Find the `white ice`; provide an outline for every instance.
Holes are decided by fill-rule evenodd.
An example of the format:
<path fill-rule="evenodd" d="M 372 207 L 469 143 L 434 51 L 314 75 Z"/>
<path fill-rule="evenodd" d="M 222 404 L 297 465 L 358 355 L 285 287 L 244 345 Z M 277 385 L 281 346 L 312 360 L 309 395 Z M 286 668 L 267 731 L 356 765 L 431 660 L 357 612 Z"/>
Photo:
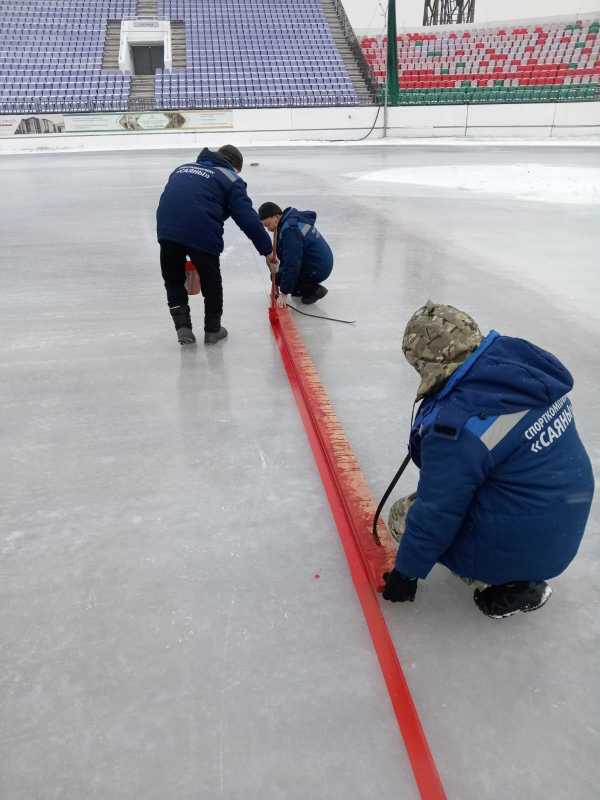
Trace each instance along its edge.
<path fill-rule="evenodd" d="M 448 164 L 443 166 L 419 166 L 380 170 L 351 176 L 362 182 L 368 181 L 416 185 L 478 193 L 510 195 L 518 199 L 542 202 L 576 204 L 600 204 L 600 168 L 568 166 L 553 166 L 546 163 L 530 162 L 499 166 L 494 163 L 486 163 L 467 165 Z"/>
<path fill-rule="evenodd" d="M 154 213 L 162 185 L 174 167 L 198 155 L 193 150 L 0 157 L 0 488 L 0 800 L 361 800 L 418 797 L 406 754 L 308 442 L 267 320 L 267 266 L 230 221 L 222 263 L 228 340 L 213 348 L 179 348 L 166 306 L 154 230 Z M 508 195 L 347 178 L 348 173 L 495 166 L 497 173 L 523 163 L 596 173 L 600 155 L 598 147 L 454 146 L 444 143 L 394 147 L 265 147 L 247 151 L 244 175 L 255 204 L 268 200 L 314 210 L 337 259 L 327 297 L 312 310 L 358 321 L 352 326 L 294 317 L 375 497 L 380 497 L 403 457 L 417 377 L 401 355 L 402 330 L 410 314 L 428 298 L 466 308 L 484 329 L 527 338 L 555 352 L 575 374 L 575 421 L 600 476 L 598 206 L 531 202 Z M 597 665 L 600 648 L 600 514 L 596 504 L 579 555 L 565 574 L 553 582 L 553 597 L 541 611 L 493 623 L 477 611 L 470 590 L 439 566 L 420 584 L 415 604 L 385 605 L 384 613 L 449 797 L 453 800 L 597 800 L 600 783 L 600 688 Z M 418 476 L 411 466 L 397 492 L 412 492 Z M 201 329 L 202 300 L 191 298 L 193 322 Z"/>

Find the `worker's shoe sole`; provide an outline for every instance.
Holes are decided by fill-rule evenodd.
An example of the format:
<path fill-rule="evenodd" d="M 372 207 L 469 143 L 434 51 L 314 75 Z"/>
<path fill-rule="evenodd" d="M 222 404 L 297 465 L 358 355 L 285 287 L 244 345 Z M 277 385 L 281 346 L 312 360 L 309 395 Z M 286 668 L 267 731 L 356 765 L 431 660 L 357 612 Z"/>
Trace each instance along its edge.
<path fill-rule="evenodd" d="M 526 613 L 537 610 L 546 604 L 552 593 L 552 588 L 543 580 L 542 582 L 517 582 L 500 585 L 491 585 L 482 590 L 476 589 L 473 596 L 474 601 L 480 610 L 487 616 L 494 619 L 503 619 L 520 612 Z"/>

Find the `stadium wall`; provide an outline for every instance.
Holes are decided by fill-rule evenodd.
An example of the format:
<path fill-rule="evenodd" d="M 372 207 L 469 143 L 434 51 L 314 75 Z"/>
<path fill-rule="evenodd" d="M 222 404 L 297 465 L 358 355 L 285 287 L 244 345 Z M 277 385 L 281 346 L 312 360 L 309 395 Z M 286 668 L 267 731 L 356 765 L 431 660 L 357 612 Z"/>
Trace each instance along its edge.
<path fill-rule="evenodd" d="M 241 144 L 281 141 L 357 141 L 367 136 L 372 141 L 384 136 L 384 111 L 375 107 L 339 107 L 335 108 L 243 109 L 208 112 L 196 111 L 79 115 L 38 115 L 39 122 L 32 116 L 0 117 L 0 153 L 194 147 L 211 144 L 222 139 Z M 600 102 L 485 105 L 405 106 L 387 109 L 387 138 L 531 138 L 600 137 Z M 173 129 L 174 119 L 178 129 Z"/>

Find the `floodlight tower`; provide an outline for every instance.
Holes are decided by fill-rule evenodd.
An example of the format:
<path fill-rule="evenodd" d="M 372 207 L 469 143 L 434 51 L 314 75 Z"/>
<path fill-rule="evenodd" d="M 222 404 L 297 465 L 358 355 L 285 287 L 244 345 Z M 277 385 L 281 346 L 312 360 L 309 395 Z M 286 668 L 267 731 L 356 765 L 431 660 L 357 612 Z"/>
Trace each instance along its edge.
<path fill-rule="evenodd" d="M 475 0 L 425 0 L 424 8 L 423 21 L 423 26 L 456 24 L 469 23 L 474 22 Z"/>

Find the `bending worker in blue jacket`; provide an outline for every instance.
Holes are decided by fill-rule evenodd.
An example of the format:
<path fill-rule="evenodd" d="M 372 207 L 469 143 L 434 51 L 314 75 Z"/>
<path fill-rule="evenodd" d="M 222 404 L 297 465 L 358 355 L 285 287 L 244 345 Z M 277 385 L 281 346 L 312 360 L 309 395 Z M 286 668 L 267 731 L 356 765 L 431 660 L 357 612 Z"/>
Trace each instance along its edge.
<path fill-rule="evenodd" d="M 271 202 L 266 202 L 259 207 L 259 216 L 264 225 L 274 236 L 274 252 L 280 261 L 276 279 L 280 294 L 278 301 L 279 306 L 285 306 L 289 294 L 301 298 L 303 304 L 312 304 L 327 295 L 327 289 L 320 284 L 331 275 L 333 264 L 333 254 L 327 242 L 315 226 L 317 214 L 313 211 L 302 211 L 289 207 L 282 211 L 279 206 Z"/>
<path fill-rule="evenodd" d="M 568 395 L 574 379 L 556 357 L 526 341 L 501 335 L 493 331 L 484 338 L 473 318 L 451 306 L 428 303 L 409 320 L 403 339 L 403 353 L 422 378 L 416 398 L 422 401 L 410 435 L 410 455 L 420 471 L 417 493 L 394 504 L 390 513 L 390 530 L 400 542 L 394 571 L 385 574 L 384 598 L 393 601 L 414 600 L 417 585 L 438 561 L 472 585 L 479 584 L 474 593 L 475 604 L 489 617 L 500 618 L 541 608 L 552 592 L 546 581 L 564 571 L 576 555 L 586 524 L 595 488 L 591 464 L 575 426 L 573 408 Z"/>
<path fill-rule="evenodd" d="M 205 308 L 204 325 L 206 344 L 213 344 L 227 336 L 227 330 L 221 326 L 223 295 L 219 258 L 224 246 L 223 238 L 224 222 L 230 216 L 253 243 L 258 252 L 267 257 L 267 263 L 271 267 L 272 244 L 246 192 L 246 185 L 239 175 L 243 165 L 242 153 L 232 145 L 225 145 L 216 152 L 204 148 L 194 163 L 181 165 L 171 174 L 161 197 L 157 211 L 157 237 L 160 244 L 161 269 L 167 293 L 168 304 L 180 344 L 191 344 L 195 342 L 185 286 L 185 265 L 187 254 L 198 269 Z"/>

